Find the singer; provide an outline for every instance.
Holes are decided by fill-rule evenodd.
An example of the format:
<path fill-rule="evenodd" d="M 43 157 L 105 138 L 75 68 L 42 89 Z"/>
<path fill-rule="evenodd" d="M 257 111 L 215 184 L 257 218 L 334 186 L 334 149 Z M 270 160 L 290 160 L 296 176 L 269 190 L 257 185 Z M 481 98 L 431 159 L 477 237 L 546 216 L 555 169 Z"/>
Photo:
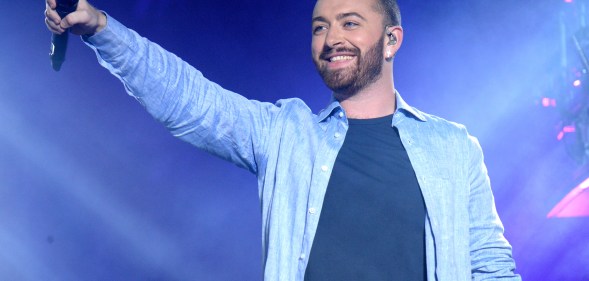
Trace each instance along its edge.
<path fill-rule="evenodd" d="M 263 230 L 262 247 L 264 280 L 425 280 L 456 281 L 479 280 L 522 280 L 516 272 L 510 244 L 503 236 L 504 229 L 496 211 L 493 196 L 480 145 L 463 126 L 423 112 L 407 104 L 395 87 L 393 76 L 394 58 L 402 44 L 404 35 L 398 6 L 396 0 L 317 0 L 312 17 L 312 57 L 319 75 L 332 91 L 333 99 L 324 110 L 315 115 L 300 99 L 285 99 L 274 104 L 249 100 L 208 80 L 195 68 L 93 7 L 85 0 L 80 0 L 76 10 L 62 19 L 56 12 L 56 0 L 46 0 L 45 22 L 52 33 L 61 34 L 68 29 L 81 37 L 96 53 L 100 63 L 123 82 L 129 94 L 133 96 L 175 136 L 251 171 L 258 178 Z"/>

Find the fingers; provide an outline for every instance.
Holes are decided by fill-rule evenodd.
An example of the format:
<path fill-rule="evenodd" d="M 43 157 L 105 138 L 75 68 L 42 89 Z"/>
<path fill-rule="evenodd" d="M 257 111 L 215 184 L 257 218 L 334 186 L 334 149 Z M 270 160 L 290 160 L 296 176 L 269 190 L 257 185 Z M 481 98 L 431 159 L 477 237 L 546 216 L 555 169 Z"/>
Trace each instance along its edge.
<path fill-rule="evenodd" d="M 49 8 L 54 9 L 56 9 L 56 0 L 46 0 L 46 4 Z"/>
<path fill-rule="evenodd" d="M 48 0 L 46 5 L 45 16 L 45 22 L 48 28 L 51 32 L 59 34 L 63 33 L 66 30 L 60 27 L 61 19 L 55 10 L 51 8 L 49 1 L 53 1 L 53 4 L 55 4 L 55 0 Z"/>
<path fill-rule="evenodd" d="M 106 24 L 106 18 L 103 13 L 94 8 L 86 0 L 79 0 L 77 10 L 69 14 L 62 19 L 55 9 L 56 5 L 56 0 L 46 0 L 45 22 L 49 30 L 54 33 L 60 34 L 71 28 L 71 32 L 77 35 L 93 34 L 102 29 Z"/>
<path fill-rule="evenodd" d="M 46 5 L 45 16 L 48 20 L 53 22 L 57 24 L 62 20 L 54 8 L 51 8 L 49 4 Z"/>
<path fill-rule="evenodd" d="M 53 33 L 58 34 L 62 34 L 65 30 L 62 28 L 61 28 L 59 24 L 55 24 L 54 22 L 49 20 L 50 19 L 45 18 L 45 22 L 49 30 Z"/>

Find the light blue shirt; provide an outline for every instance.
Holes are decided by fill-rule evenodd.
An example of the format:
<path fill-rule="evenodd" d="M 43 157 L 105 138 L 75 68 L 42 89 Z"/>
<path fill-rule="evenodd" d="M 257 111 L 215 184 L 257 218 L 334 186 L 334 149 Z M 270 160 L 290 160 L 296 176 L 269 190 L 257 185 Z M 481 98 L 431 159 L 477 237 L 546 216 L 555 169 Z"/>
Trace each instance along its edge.
<path fill-rule="evenodd" d="M 336 100 L 316 116 L 300 99 L 285 99 L 273 104 L 250 100 L 225 89 L 203 77 L 200 72 L 174 55 L 128 29 L 110 17 L 106 29 L 84 40 L 96 51 L 100 63 L 123 82 L 128 93 L 136 98 L 153 116 L 167 127 L 173 135 L 249 170 L 257 176 L 262 213 L 263 269 L 265 280 L 295 280 L 302 281 L 321 212 L 323 200 L 335 160 L 345 138 L 348 127 L 346 113 Z M 503 235 L 503 227 L 495 209 L 494 201 L 481 149 L 476 139 L 470 136 L 463 126 L 421 112 L 406 104 L 397 92 L 397 108 L 390 125 L 397 128 L 415 171 L 426 205 L 426 259 L 428 280 L 450 281 L 473 280 L 521 280 L 514 272 L 515 267 L 510 246 Z"/>

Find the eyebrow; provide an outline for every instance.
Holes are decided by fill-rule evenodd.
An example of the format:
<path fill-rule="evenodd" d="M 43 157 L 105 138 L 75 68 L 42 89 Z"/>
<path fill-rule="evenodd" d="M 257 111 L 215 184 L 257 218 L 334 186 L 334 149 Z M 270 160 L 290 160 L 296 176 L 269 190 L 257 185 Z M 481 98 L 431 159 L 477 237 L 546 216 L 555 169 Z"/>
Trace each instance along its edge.
<path fill-rule="evenodd" d="M 363 17 L 363 16 L 356 12 L 350 12 L 346 13 L 343 13 L 339 14 L 336 16 L 336 20 L 341 20 L 345 18 L 352 17 L 357 17 L 365 21 L 367 20 Z M 324 22 L 328 22 L 327 19 L 321 16 L 317 16 L 312 19 L 312 22 L 320 21 Z"/>

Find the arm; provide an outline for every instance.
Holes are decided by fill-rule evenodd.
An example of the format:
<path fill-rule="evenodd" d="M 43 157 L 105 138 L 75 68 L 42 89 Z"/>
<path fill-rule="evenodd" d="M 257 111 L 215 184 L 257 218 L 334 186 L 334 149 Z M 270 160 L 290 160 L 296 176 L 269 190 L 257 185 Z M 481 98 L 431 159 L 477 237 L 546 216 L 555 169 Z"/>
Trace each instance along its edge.
<path fill-rule="evenodd" d="M 253 172 L 257 172 L 258 155 L 262 155 L 265 140 L 278 107 L 271 104 L 250 101 L 241 96 L 226 90 L 204 78 L 201 73 L 173 54 L 126 28 L 115 20 L 107 17 L 84 0 L 80 0 L 77 11 L 69 15 L 62 20 L 55 17 L 53 9 L 55 0 L 47 0 L 47 25 L 52 32 L 59 33 L 70 27 L 73 33 L 84 35 L 85 40 L 96 52 L 100 63 L 123 82 L 128 93 L 136 98 L 154 117 L 165 125 L 174 135 L 199 147 L 248 169 Z"/>
<path fill-rule="evenodd" d="M 470 222 L 470 249 L 472 272 L 472 276 L 473 280 L 493 280 L 497 279 L 506 280 L 522 280 L 518 275 L 514 273 L 515 266 L 510 245 L 503 235 L 504 229 L 496 210 L 494 200 L 486 167 L 483 161 L 483 154 L 480 146 L 477 140 L 473 137 L 469 137 L 469 153 L 470 157 L 469 166 L 469 176 L 471 188 L 469 204 Z"/>

